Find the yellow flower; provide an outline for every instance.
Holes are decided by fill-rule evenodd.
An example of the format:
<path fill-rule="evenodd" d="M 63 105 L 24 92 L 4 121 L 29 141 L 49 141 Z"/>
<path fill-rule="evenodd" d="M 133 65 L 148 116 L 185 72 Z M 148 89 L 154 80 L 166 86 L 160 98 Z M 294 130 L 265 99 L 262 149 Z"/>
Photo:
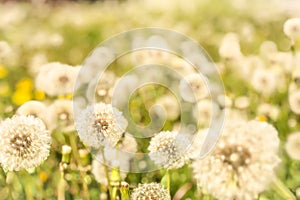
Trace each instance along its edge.
<path fill-rule="evenodd" d="M 258 116 L 257 115 L 256 120 L 262 122 L 266 122 L 267 120 L 267 118 L 265 116 L 261 115 L 262 116 Z"/>
<path fill-rule="evenodd" d="M 12 97 L 13 104 L 14 102 L 17 105 L 21 105 L 26 102 L 32 99 L 32 96 L 31 91 L 25 90 L 17 89 L 14 93 Z"/>
<path fill-rule="evenodd" d="M 31 91 L 33 88 L 33 81 L 29 78 L 24 78 L 20 80 L 19 80 L 16 85 L 17 90 L 24 90 Z"/>
<path fill-rule="evenodd" d="M 39 90 L 35 90 L 34 92 L 34 96 L 36 100 L 44 100 L 45 98 L 45 93 L 44 92 Z"/>
<path fill-rule="evenodd" d="M 2 78 L 6 77 L 7 73 L 8 75 L 7 69 L 3 66 L 0 65 L 0 78 Z"/>
<path fill-rule="evenodd" d="M 46 182 L 47 181 L 49 177 L 47 173 L 43 171 L 39 173 L 39 178 L 42 182 Z"/>

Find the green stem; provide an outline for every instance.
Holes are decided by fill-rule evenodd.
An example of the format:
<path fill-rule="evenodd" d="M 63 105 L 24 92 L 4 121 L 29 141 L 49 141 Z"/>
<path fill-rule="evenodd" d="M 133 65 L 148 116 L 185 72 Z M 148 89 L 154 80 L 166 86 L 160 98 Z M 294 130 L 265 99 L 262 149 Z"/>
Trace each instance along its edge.
<path fill-rule="evenodd" d="M 5 183 L 8 191 L 8 196 L 9 200 L 13 200 L 13 198 L 11 184 L 7 182 L 7 175 L 1 166 L 0 165 L 1 170 L 1 174 L 4 178 Z"/>
<path fill-rule="evenodd" d="M 170 170 L 167 170 L 166 175 L 167 173 L 167 188 L 170 194 L 171 194 L 171 189 L 170 191 L 171 187 L 171 175 Z"/>
<path fill-rule="evenodd" d="M 83 188 L 85 199 L 90 200 L 89 191 L 88 190 L 88 186 L 85 180 L 86 173 L 85 172 L 81 172 L 81 176 L 83 180 Z"/>
<path fill-rule="evenodd" d="M 274 191 L 278 191 L 277 192 L 283 199 L 292 200 L 296 200 L 296 198 L 292 192 L 281 182 L 281 180 L 276 177 L 273 182 L 273 187 Z"/>
<path fill-rule="evenodd" d="M 102 147 L 101 152 L 103 159 L 103 163 L 104 161 L 103 165 L 104 167 L 107 180 L 108 187 L 109 193 L 110 198 L 112 198 L 112 200 L 115 200 L 111 197 L 113 197 L 112 192 L 112 190 L 110 178 L 107 165 L 106 166 L 106 161 L 104 153 L 104 149 Z"/>
<path fill-rule="evenodd" d="M 73 133 L 69 133 L 69 137 L 70 145 L 72 149 L 72 153 L 75 159 L 77 164 L 81 163 L 80 162 L 79 152 L 78 151 L 76 139 L 76 135 L 72 132 Z"/>
<path fill-rule="evenodd" d="M 60 163 L 60 173 L 61 175 L 60 180 L 58 184 L 57 191 L 58 196 L 57 199 L 60 200 L 65 200 L 65 186 L 64 171 L 65 170 L 63 164 L 64 163 Z"/>
<path fill-rule="evenodd" d="M 72 132 L 73 133 L 69 133 L 69 137 L 70 145 L 72 149 L 72 152 L 74 159 L 75 157 L 75 161 L 77 165 L 81 165 L 79 153 L 77 146 L 76 135 Z M 82 180 L 84 196 L 85 196 L 85 199 L 89 200 L 90 198 L 88 188 L 88 186 L 85 180 L 85 176 L 86 174 L 82 172 L 80 172 L 80 175 Z"/>

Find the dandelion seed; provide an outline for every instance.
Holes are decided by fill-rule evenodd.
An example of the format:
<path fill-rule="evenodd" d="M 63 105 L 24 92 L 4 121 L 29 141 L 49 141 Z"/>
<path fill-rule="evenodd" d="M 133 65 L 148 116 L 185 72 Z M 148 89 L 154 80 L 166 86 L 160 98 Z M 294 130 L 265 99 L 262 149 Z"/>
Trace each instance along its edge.
<path fill-rule="evenodd" d="M 46 129 L 44 123 L 38 118 L 31 116 L 16 116 L 3 121 L 0 125 L 0 162 L 4 168 L 17 171 L 23 169 L 29 169 L 37 166 L 41 164 L 49 155 L 51 138 L 49 133 Z"/>

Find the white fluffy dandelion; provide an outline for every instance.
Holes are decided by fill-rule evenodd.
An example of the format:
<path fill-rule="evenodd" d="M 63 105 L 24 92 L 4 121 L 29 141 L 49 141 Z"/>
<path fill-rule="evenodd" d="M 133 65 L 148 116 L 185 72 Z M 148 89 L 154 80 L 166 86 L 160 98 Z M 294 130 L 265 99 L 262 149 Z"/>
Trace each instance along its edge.
<path fill-rule="evenodd" d="M 46 126 L 48 130 L 52 130 L 54 127 L 54 125 L 51 121 L 50 117 L 46 114 L 47 106 L 43 103 L 39 101 L 36 101 L 32 100 L 23 104 L 17 109 L 16 114 L 19 115 L 31 115 L 35 117 L 42 119 Z"/>
<path fill-rule="evenodd" d="M 229 59 L 236 59 L 242 56 L 242 54 L 240 48 L 239 39 L 237 34 L 233 33 L 227 33 L 224 37 L 221 44 L 219 49 L 219 53 L 222 58 Z"/>
<path fill-rule="evenodd" d="M 38 118 L 31 116 L 14 116 L 3 121 L 0 125 L 0 162 L 3 167 L 8 169 L 17 171 L 23 169 L 29 169 L 35 167 L 39 165 L 49 156 L 51 139 L 49 131 L 47 131 L 43 122 Z"/>
<path fill-rule="evenodd" d="M 299 39 L 300 37 L 300 18 L 290 18 L 292 19 L 288 19 L 284 24 L 283 29 L 284 33 L 294 41 L 295 40 Z"/>
<path fill-rule="evenodd" d="M 300 114 L 300 91 L 297 91 L 289 93 L 288 99 L 290 107 L 293 112 L 297 114 Z"/>
<path fill-rule="evenodd" d="M 190 144 L 189 140 L 181 134 L 178 134 L 174 132 L 166 131 L 162 131 L 156 135 L 151 139 L 150 144 L 148 148 L 150 152 L 150 158 L 157 164 L 167 169 L 174 169 L 182 167 L 184 165 L 188 158 L 185 154 Z"/>
<path fill-rule="evenodd" d="M 79 135 L 82 141 L 92 147 L 98 148 L 102 145 L 106 145 L 108 142 L 111 146 L 115 146 L 122 136 L 128 124 L 127 120 L 123 117 L 122 113 L 113 107 L 109 104 L 101 103 L 97 103 L 97 104 L 89 106 L 82 112 L 80 116 L 76 122 Z"/>
<path fill-rule="evenodd" d="M 74 67 L 56 62 L 52 62 L 54 63 L 49 63 L 42 66 L 37 77 L 35 81 L 36 88 L 43 91 L 47 94 L 52 96 L 69 94 L 74 92 L 73 91 L 75 86 L 75 82 L 80 68 L 78 67 Z"/>
<path fill-rule="evenodd" d="M 133 190 L 133 191 L 130 198 L 132 200 L 170 200 L 171 198 L 168 191 L 161 185 L 157 183 L 147 183 L 143 184 L 139 184 L 139 186 Z"/>
<path fill-rule="evenodd" d="M 209 91 L 206 85 L 207 78 L 202 75 L 193 73 L 195 74 L 191 74 L 185 77 L 180 81 L 179 88 L 180 94 L 185 101 L 191 102 L 195 102 L 201 99 L 205 98 L 209 96 Z"/>
<path fill-rule="evenodd" d="M 252 121 L 248 122 L 231 122 L 226 124 L 222 132 L 222 135 L 213 153 L 209 156 L 201 160 L 196 160 L 193 164 L 194 173 L 199 187 L 211 194 L 218 199 L 235 199 L 252 200 L 258 197 L 259 193 L 265 191 L 275 175 L 273 170 L 279 162 L 279 158 L 277 154 L 279 143 L 278 133 L 274 127 L 264 122 Z"/>
<path fill-rule="evenodd" d="M 289 156 L 293 159 L 296 160 L 300 160 L 300 132 L 295 132 L 297 133 L 293 133 L 289 135 L 288 134 L 287 142 L 285 146 L 286 151 Z"/>
<path fill-rule="evenodd" d="M 54 124 L 58 127 L 60 128 L 60 130 L 65 132 L 74 131 L 75 129 L 74 122 L 73 105 L 73 101 L 69 100 L 56 100 L 49 108 L 49 110 L 51 121 Z"/>
<path fill-rule="evenodd" d="M 273 72 L 275 71 L 263 69 L 260 68 L 255 70 L 251 80 L 251 83 L 255 90 L 256 90 L 265 96 L 269 96 L 273 94 L 278 88 L 278 79 L 276 73 Z"/>
<path fill-rule="evenodd" d="M 174 120 L 178 118 L 180 114 L 181 110 L 180 106 L 175 96 L 171 95 L 167 95 L 163 96 L 158 99 L 157 100 L 156 104 L 161 105 L 164 109 L 165 110 L 167 119 Z M 156 113 L 159 114 L 160 110 L 161 109 L 158 109 L 154 111 L 158 112 Z"/>
<path fill-rule="evenodd" d="M 90 82 L 86 93 L 87 97 L 92 100 L 92 99 L 97 98 L 95 99 L 103 102 L 107 102 L 111 101 L 111 98 L 113 94 L 113 87 L 115 83 L 117 78 L 115 74 L 112 72 L 105 72 L 101 77 L 99 81 L 97 80 L 99 79 L 95 79 Z M 93 90 L 96 89 L 96 91 Z"/>

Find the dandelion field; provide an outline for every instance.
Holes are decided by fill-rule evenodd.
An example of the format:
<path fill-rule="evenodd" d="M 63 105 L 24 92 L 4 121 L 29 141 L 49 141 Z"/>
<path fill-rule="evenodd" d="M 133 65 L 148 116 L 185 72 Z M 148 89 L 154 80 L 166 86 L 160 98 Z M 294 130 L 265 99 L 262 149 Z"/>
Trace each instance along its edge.
<path fill-rule="evenodd" d="M 300 199 L 300 55 L 300 8 L 296 1 L 280 2 L 231 0 L 219 1 L 129 1 L 73 2 L 69 1 L 41 3 L 37 1 L 27 2 L 1 2 L 0 10 L 0 199 L 102 199 L 138 200 L 142 199 L 161 200 L 211 200 L 215 199 L 226 200 L 293 200 Z M 196 58 L 189 63 L 183 61 L 182 57 L 153 49 L 134 51 L 116 59 L 114 52 L 97 45 L 122 32 L 143 27 L 156 27 L 176 31 L 198 42 L 210 58 L 208 62 Z M 184 78 L 175 86 L 178 96 L 167 87 L 153 84 L 136 87 L 138 83 L 154 79 L 168 82 L 170 77 L 163 74 L 168 72 L 147 71 L 140 67 L 137 74 L 129 73 L 136 65 L 158 64 L 151 69 L 160 69 L 164 64 Z M 208 92 L 204 82 L 215 81 L 209 67 L 200 78 L 193 66 L 195 61 L 207 65 L 213 64 L 222 80 L 222 87 L 211 85 L 217 92 Z M 223 117 L 220 134 L 213 149 L 204 157 L 199 158 L 200 151 L 206 147 L 205 143 L 213 132 L 212 123 Z M 84 67 L 104 65 L 114 58 L 99 80 L 90 78 L 98 71 L 83 71 Z M 192 142 L 188 136 L 189 129 L 180 128 L 182 119 L 191 122 L 194 117 L 198 119 Z M 171 46 L 170 38 L 150 37 L 144 40 L 163 46 Z M 189 46 L 184 50 L 188 54 L 193 54 L 195 50 Z M 159 129 L 157 128 L 162 117 L 167 118 Z M 125 44 L 117 43 L 116 47 L 125 48 Z M 133 45 L 142 43 L 138 37 Z M 155 132 L 147 138 L 150 128 Z M 183 112 L 186 107 L 192 112 Z M 77 104 L 83 108 L 77 111 Z M 78 82 L 85 83 L 78 87 Z"/>

